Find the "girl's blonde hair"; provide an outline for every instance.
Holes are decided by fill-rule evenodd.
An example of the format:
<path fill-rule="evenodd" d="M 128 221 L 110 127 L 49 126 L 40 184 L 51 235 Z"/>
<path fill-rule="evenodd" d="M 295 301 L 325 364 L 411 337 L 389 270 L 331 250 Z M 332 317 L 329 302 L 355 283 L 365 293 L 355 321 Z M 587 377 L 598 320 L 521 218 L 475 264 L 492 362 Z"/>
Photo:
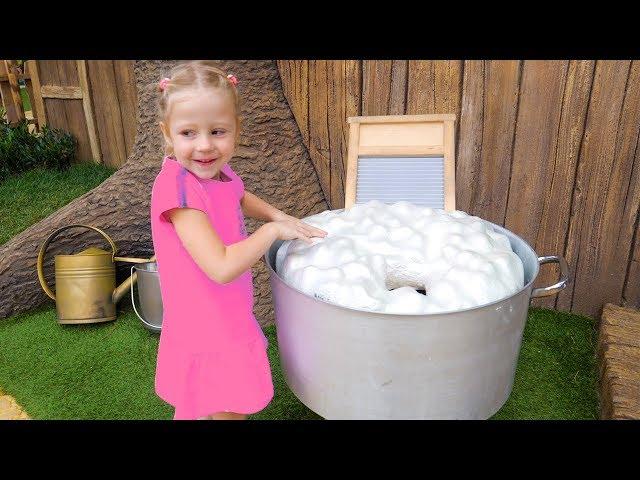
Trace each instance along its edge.
<path fill-rule="evenodd" d="M 215 66 L 214 62 L 203 60 L 181 63 L 170 71 L 169 77 L 162 79 L 158 85 L 160 92 L 158 107 L 160 121 L 165 121 L 171 106 L 171 98 L 177 93 L 196 88 L 210 88 L 215 89 L 230 97 L 235 107 L 236 121 L 236 143 L 239 136 L 241 124 L 240 117 L 240 99 L 236 87 L 237 80 L 232 76 L 227 74 Z M 168 145 L 165 145 L 165 154 L 169 155 L 173 153 Z"/>

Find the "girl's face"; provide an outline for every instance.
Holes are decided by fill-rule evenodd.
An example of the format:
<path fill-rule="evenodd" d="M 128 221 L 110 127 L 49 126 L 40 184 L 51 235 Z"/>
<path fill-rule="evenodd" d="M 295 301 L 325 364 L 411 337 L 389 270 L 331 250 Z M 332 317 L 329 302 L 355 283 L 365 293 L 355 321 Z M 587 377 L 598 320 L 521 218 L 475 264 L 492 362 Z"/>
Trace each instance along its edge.
<path fill-rule="evenodd" d="M 171 100 L 171 104 L 166 121 L 160 124 L 165 141 L 172 147 L 176 160 L 185 168 L 199 177 L 205 179 L 217 178 L 222 167 L 231 159 L 234 152 L 237 128 L 235 107 L 231 99 L 215 90 L 209 89 L 199 89 L 178 94 Z"/>

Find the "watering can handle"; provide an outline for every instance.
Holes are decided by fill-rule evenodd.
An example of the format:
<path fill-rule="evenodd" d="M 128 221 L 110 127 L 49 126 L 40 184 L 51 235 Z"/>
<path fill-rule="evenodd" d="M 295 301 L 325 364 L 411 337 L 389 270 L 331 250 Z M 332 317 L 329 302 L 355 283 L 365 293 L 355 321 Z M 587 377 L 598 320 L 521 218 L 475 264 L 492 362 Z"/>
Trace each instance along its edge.
<path fill-rule="evenodd" d="M 136 307 L 134 295 L 134 286 L 136 279 L 137 275 L 138 274 L 133 271 L 135 267 L 135 265 L 131 267 L 131 277 L 133 280 L 131 287 L 131 299 L 134 311 L 140 320 L 147 326 L 152 329 L 157 329 L 157 327 L 153 325 L 150 324 L 144 320 L 138 311 Z"/>
<path fill-rule="evenodd" d="M 46 250 L 50 242 L 59 234 L 65 230 L 76 227 L 81 227 L 93 230 L 100 234 L 108 241 L 112 248 L 112 259 L 115 258 L 117 247 L 111 238 L 102 230 L 96 227 L 79 224 L 72 224 L 60 228 L 55 231 L 46 239 L 39 252 L 37 262 L 37 271 L 39 280 L 42 287 L 45 292 L 51 299 L 56 300 L 55 296 L 48 286 L 44 277 L 43 270 L 43 263 Z"/>

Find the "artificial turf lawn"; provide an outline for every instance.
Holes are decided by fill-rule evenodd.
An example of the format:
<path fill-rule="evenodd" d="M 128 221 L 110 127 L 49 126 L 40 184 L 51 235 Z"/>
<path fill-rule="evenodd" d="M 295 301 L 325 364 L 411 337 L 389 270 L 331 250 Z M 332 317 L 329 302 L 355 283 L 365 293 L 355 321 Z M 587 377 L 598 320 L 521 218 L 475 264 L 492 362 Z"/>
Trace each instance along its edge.
<path fill-rule="evenodd" d="M 67 170 L 62 172 L 54 170 L 39 168 L 10 177 L 0 183 L 0 246 L 10 239 L 30 226 L 45 218 L 73 200 L 100 184 L 114 172 L 113 168 L 91 163 L 74 164 Z"/>
<path fill-rule="evenodd" d="M 0 388 L 12 395 L 31 417 L 37 419 L 172 419 L 173 409 L 154 394 L 155 361 L 159 336 L 145 329 L 127 304 L 123 303 L 116 322 L 87 325 L 60 325 L 56 323 L 55 309 L 50 306 L 39 310 L 0 321 Z M 595 347 L 596 333 L 594 321 L 586 317 L 548 310 L 531 308 L 525 330 L 513 389 L 510 398 L 493 419 L 597 419 L 597 408 Z M 286 385 L 279 363 L 275 325 L 264 329 L 270 343 L 268 352 L 272 369 L 275 394 L 269 406 L 250 419 L 316 419 L 320 418 L 300 402 Z"/>

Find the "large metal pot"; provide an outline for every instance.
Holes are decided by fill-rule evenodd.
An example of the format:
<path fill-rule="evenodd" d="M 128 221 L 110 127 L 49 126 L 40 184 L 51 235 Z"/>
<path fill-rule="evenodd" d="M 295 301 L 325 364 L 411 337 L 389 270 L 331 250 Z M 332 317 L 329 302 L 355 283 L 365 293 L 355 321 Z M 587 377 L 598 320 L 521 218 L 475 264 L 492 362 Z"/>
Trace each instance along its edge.
<path fill-rule="evenodd" d="M 511 394 L 530 298 L 554 295 L 565 287 L 568 281 L 568 265 L 561 256 L 539 257 L 523 239 L 500 226 L 487 222 L 498 232 L 508 236 L 512 248 L 522 261 L 524 268 L 524 287 L 514 295 L 483 306 L 443 314 L 390 314 L 362 311 L 314 298 L 285 283 L 275 271 L 276 253 L 282 241 L 275 242 L 265 255 L 274 299 L 277 336 L 281 362 L 287 384 L 298 398 L 313 411 L 327 419 L 488 419 L 501 408 Z M 561 280 L 549 287 L 532 289 L 540 264 L 559 262 L 561 273 Z"/>

